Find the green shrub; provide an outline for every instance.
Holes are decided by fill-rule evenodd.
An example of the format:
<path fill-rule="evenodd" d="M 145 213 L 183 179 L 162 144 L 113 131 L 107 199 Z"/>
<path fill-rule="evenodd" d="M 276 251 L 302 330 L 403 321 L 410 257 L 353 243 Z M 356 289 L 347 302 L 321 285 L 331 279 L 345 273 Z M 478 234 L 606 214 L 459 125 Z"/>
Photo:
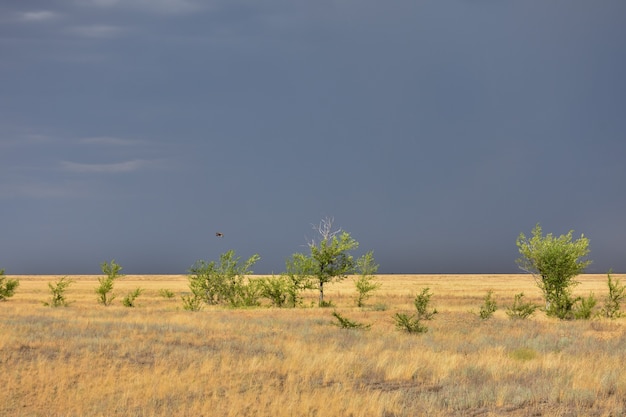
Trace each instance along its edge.
<path fill-rule="evenodd" d="M 609 293 L 605 300 L 604 305 L 601 309 L 599 314 L 604 317 L 612 319 L 618 318 L 622 316 L 622 314 L 620 310 L 622 302 L 626 296 L 626 286 L 620 284 L 619 279 L 613 280 L 611 276 L 611 270 L 607 275 L 607 284 L 609 289 Z"/>
<path fill-rule="evenodd" d="M 190 270 L 189 281 L 189 287 L 194 296 L 208 304 L 227 304 L 234 307 L 257 305 L 260 292 L 256 283 L 246 283 L 246 275 L 252 275 L 250 267 L 261 258 L 255 254 L 242 264 L 232 249 L 220 255 L 219 263 L 202 261 L 196 262 Z"/>
<path fill-rule="evenodd" d="M 428 287 L 423 289 L 421 293 L 417 295 L 414 301 L 416 312 L 414 315 L 410 315 L 402 313 L 396 313 L 393 317 L 396 323 L 396 327 L 401 330 L 406 331 L 409 333 L 424 333 L 428 331 L 428 328 L 422 324 L 422 320 L 431 320 L 438 313 L 436 309 L 431 309 L 429 305 L 432 295 Z"/>
<path fill-rule="evenodd" d="M 367 325 L 349 319 L 343 316 L 335 310 L 332 314 L 337 320 L 337 322 L 333 322 L 332 324 L 337 326 L 343 329 L 369 329 L 372 325 Z"/>
<path fill-rule="evenodd" d="M 175 293 L 168 289 L 160 289 L 159 291 L 159 295 L 162 297 L 170 299 L 175 297 Z"/>
<path fill-rule="evenodd" d="M 283 307 L 287 304 L 288 294 L 288 288 L 289 284 L 285 276 L 280 275 L 280 276 L 265 277 L 259 279 L 260 293 L 262 297 L 269 299 L 272 305 L 276 307 Z"/>
<path fill-rule="evenodd" d="M 123 301 L 123 305 L 126 307 L 135 307 L 135 301 L 143 291 L 141 288 L 136 288 L 135 290 L 129 293 L 124 297 Z"/>
<path fill-rule="evenodd" d="M 578 319 L 582 319 L 586 320 L 591 318 L 593 310 L 597 303 L 597 301 L 593 293 L 590 293 L 588 297 L 584 298 L 578 298 L 577 300 L 578 302 L 575 307 L 573 312 L 574 314 L 574 318 Z"/>
<path fill-rule="evenodd" d="M 527 303 L 523 302 L 524 294 L 523 292 L 515 295 L 514 302 L 512 306 L 507 308 L 506 315 L 511 319 L 526 319 L 532 316 L 535 312 L 538 306 L 532 303 Z"/>
<path fill-rule="evenodd" d="M 396 313 L 393 317 L 396 323 L 396 327 L 401 330 L 405 331 L 409 333 L 424 333 L 428 331 L 428 327 L 422 324 L 420 319 L 414 315 L 410 315 L 403 313 Z"/>
<path fill-rule="evenodd" d="M 0 301 L 4 301 L 14 295 L 16 289 L 19 285 L 19 281 L 15 279 L 7 279 L 5 275 L 4 269 L 0 269 Z"/>
<path fill-rule="evenodd" d="M 202 307 L 203 300 L 195 295 L 193 294 L 186 294 L 188 295 L 183 295 L 181 296 L 183 304 L 183 309 L 189 311 L 200 311 Z"/>
<path fill-rule="evenodd" d="M 485 320 L 491 318 L 497 309 L 497 303 L 492 299 L 493 291 L 490 289 L 484 299 L 483 305 L 480 308 L 479 315 L 481 319 Z"/>
<path fill-rule="evenodd" d="M 358 278 L 354 280 L 355 287 L 357 291 L 357 295 L 355 300 L 358 307 L 363 307 L 365 301 L 371 297 L 373 292 L 379 289 L 382 284 L 375 281 L 376 278 L 375 273 L 377 272 L 379 265 L 375 264 L 373 256 L 373 252 L 370 251 L 356 261 L 356 270 L 358 274 Z"/>
<path fill-rule="evenodd" d="M 66 299 L 65 292 L 67 289 L 74 281 L 65 277 L 63 277 L 55 283 L 48 283 L 48 285 L 52 295 L 51 301 L 42 303 L 46 306 L 55 307 L 68 306 L 69 304 Z"/>
<path fill-rule="evenodd" d="M 572 240 L 573 231 L 569 231 L 567 235 L 562 235 L 557 238 L 550 234 L 543 236 L 541 227 L 538 223 L 532 231 L 532 238 L 527 238 L 522 232 L 516 241 L 521 257 L 516 260 L 521 269 L 532 274 L 538 286 L 544 294 L 547 315 L 569 320 L 574 317 L 573 307 L 577 300 L 572 298 L 571 289 L 579 283 L 573 279 L 578 275 L 592 262 L 584 259 L 589 253 L 589 240 L 582 235 L 578 240 Z"/>
<path fill-rule="evenodd" d="M 112 292 L 114 285 L 114 281 L 124 276 L 118 273 L 123 268 L 119 265 L 113 260 L 109 263 L 105 262 L 101 264 L 101 270 L 106 276 L 98 278 L 100 284 L 95 290 L 98 295 L 98 302 L 106 306 L 110 305 L 116 297 Z"/>

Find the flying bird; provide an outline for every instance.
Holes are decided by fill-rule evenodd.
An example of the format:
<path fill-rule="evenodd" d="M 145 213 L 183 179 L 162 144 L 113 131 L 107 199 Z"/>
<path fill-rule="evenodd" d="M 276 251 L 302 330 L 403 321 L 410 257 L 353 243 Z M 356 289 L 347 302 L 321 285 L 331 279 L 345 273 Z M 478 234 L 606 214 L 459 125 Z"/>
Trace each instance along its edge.
<path fill-rule="evenodd" d="M 223 237 L 223 233 L 219 232 L 216 232 L 215 236 L 221 238 Z"/>

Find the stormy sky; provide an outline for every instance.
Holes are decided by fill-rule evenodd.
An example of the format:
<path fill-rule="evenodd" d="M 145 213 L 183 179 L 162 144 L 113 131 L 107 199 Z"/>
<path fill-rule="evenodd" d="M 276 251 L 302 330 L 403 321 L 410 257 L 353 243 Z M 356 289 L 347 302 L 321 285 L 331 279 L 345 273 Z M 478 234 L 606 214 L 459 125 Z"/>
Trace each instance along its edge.
<path fill-rule="evenodd" d="M 585 234 L 590 240 L 591 272 L 626 271 L 626 1 L 532 0 L 517 1 L 481 0 L 339 0 L 306 1 L 292 0 L 32 0 L 0 3 L 0 267 L 8 274 L 96 274 L 101 262 L 114 259 L 130 274 L 185 273 L 197 259 L 212 260 L 231 248 L 244 259 L 257 252 L 262 258 L 253 268 L 255 273 L 280 273 L 291 253 L 307 251 L 306 241 L 317 236 L 311 227 L 327 216 L 361 243 L 355 257 L 372 250 L 382 273 L 516 273 L 516 237 L 540 222 L 545 232 Z"/>

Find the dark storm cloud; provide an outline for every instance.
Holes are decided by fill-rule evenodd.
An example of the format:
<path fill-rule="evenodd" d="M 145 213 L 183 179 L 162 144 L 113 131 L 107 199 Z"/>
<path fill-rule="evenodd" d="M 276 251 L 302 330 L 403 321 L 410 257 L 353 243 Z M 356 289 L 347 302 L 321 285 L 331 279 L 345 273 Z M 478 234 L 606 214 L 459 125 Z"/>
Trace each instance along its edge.
<path fill-rule="evenodd" d="M 328 215 L 361 242 L 361 251 L 373 249 L 382 272 L 515 272 L 515 236 L 541 222 L 545 231 L 561 234 L 573 229 L 591 238 L 593 271 L 626 270 L 623 254 L 626 238 L 624 183 L 626 72 L 626 2 L 585 2 L 399 1 L 388 4 L 372 1 L 286 2 L 159 0 L 38 1 L 0 4 L 0 76 L 7 81 L 0 96 L 0 187 L 6 243 L 0 246 L 0 265 L 10 273 L 54 273 L 97 272 L 101 261 L 115 257 L 129 273 L 184 272 L 196 259 L 214 258 L 231 247 L 243 256 L 262 255 L 255 272 L 280 272 L 287 256 L 302 249 L 311 224 Z M 224 239 L 214 239 L 215 229 L 225 233 Z"/>

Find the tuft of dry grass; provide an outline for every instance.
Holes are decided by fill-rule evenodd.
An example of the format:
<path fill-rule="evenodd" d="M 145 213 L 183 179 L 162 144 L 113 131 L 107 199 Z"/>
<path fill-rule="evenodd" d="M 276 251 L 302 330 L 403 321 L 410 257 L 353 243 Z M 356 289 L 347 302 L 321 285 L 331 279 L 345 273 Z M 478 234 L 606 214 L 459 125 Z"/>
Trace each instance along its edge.
<path fill-rule="evenodd" d="M 509 320 L 503 310 L 522 290 L 530 301 L 541 303 L 541 294 L 528 275 L 381 275 L 382 286 L 365 308 L 354 307 L 355 290 L 350 279 L 328 287 L 327 295 L 339 312 L 359 322 L 372 325 L 369 331 L 347 330 L 332 325 L 332 310 L 309 306 L 316 303 L 316 292 L 305 295 L 305 308 L 290 309 L 262 308 L 236 310 L 209 306 L 198 312 L 183 311 L 180 295 L 188 290 L 185 276 L 130 276 L 115 281 L 118 298 L 109 308 L 96 304 L 96 276 L 71 276 L 76 281 L 66 292 L 70 307 L 48 308 L 41 304 L 50 298 L 47 283 L 58 280 L 57 276 L 20 276 L 20 287 L 13 298 L 0 304 L 0 415 L 23 416 L 271 416 L 605 416 L 626 415 L 626 378 L 621 370 L 626 357 L 626 330 L 624 319 L 562 322 L 539 313 L 531 320 Z M 411 335 L 395 330 L 392 314 L 412 311 L 414 297 L 424 286 L 431 289 L 433 305 L 439 312 L 424 335 Z M 599 299 L 607 293 L 605 275 L 584 275 L 576 292 L 585 295 L 592 290 Z M 480 320 L 475 314 L 489 289 L 500 307 L 491 320 Z M 120 296 L 138 287 L 145 289 L 133 310 L 122 306 Z M 177 295 L 171 299 L 159 295 L 166 288 Z M 372 307 L 385 304 L 385 311 Z"/>

